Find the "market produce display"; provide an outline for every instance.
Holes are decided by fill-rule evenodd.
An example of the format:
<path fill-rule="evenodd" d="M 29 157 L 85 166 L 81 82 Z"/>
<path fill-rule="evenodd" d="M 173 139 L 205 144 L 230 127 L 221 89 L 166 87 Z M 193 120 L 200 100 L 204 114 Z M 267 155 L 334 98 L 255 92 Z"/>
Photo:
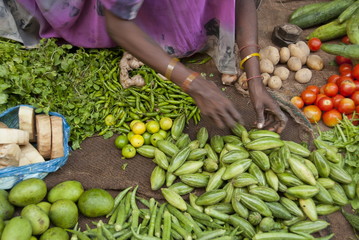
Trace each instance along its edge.
<path fill-rule="evenodd" d="M 60 157 L 63 150 L 63 138 L 53 138 L 62 134 L 60 121 L 46 114 L 52 110 L 65 115 L 71 126 L 71 145 L 74 150 L 80 149 L 82 141 L 96 135 L 108 140 L 120 160 L 114 164 L 123 164 L 119 172 L 99 171 L 114 183 L 110 174 L 128 175 L 131 162 L 139 156 L 153 164 L 148 179 L 148 190 L 163 195 L 160 199 L 143 197 L 140 191 L 143 185 L 130 184 L 116 193 L 98 187 L 85 189 L 81 182 L 73 180 L 59 181 L 51 188 L 46 185 L 44 180 L 33 178 L 21 181 L 11 189 L 0 191 L 0 226 L 1 240 L 26 239 L 52 240 L 57 239 L 237 239 L 341 239 L 340 235 L 333 233 L 329 214 L 342 214 L 355 229 L 359 229 L 359 217 L 355 211 L 359 208 L 358 193 L 359 168 L 358 159 L 359 66 L 356 62 L 356 34 L 358 1 L 334 0 L 304 5 L 293 12 L 288 21 L 305 29 L 315 27 L 306 37 L 308 41 L 298 41 L 285 47 L 279 47 L 263 44 L 260 54 L 263 80 L 269 89 L 291 94 L 300 90 L 301 94 L 288 96 L 292 104 L 299 108 L 318 132 L 313 142 L 290 141 L 281 135 L 265 130 L 245 128 L 239 124 L 228 134 L 222 135 L 200 125 L 201 115 L 192 98 L 175 85 L 121 49 L 83 49 L 65 45 L 58 46 L 55 40 L 42 41 L 40 48 L 35 51 L 21 48 L 19 44 L 2 40 L 0 46 L 0 112 L 20 103 L 33 105 L 35 109 L 23 108 L 19 112 L 19 128 L 24 136 L 9 133 L 6 125 L 0 123 L 0 140 L 14 139 L 13 148 L 20 147 L 23 154 L 30 156 L 23 144 L 30 146 L 44 160 Z M 338 66 L 338 72 L 328 77 L 323 85 L 315 85 L 317 73 L 332 65 Z M 84 169 L 94 163 L 88 160 L 82 170 L 70 169 L 77 176 L 89 174 Z M 6 158 L 18 158 L 19 152 L 6 148 Z M 242 87 L 246 77 L 243 73 L 235 87 Z M 333 54 L 333 61 L 322 58 L 324 52 Z M 210 61 L 208 57 L 197 61 L 201 64 Z M 330 40 L 340 41 L 339 45 L 325 42 Z M 98 152 L 100 168 L 102 154 Z M 93 174 L 86 179 L 96 178 Z"/>

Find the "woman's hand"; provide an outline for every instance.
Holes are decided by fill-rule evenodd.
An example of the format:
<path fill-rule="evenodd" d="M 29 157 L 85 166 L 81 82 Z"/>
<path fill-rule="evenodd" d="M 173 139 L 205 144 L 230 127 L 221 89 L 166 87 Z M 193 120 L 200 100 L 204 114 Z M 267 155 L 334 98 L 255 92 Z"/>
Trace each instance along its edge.
<path fill-rule="evenodd" d="M 252 103 L 254 107 L 256 114 L 257 121 L 256 122 L 257 128 L 265 128 L 269 130 L 274 131 L 278 133 L 281 133 L 285 127 L 287 123 L 288 119 L 278 104 L 269 93 L 262 84 L 258 84 L 254 90 L 250 95 Z"/>
<path fill-rule="evenodd" d="M 232 102 L 227 98 L 224 95 L 220 90 L 214 83 L 204 79 L 201 77 L 197 77 L 190 85 L 188 90 L 188 94 L 194 99 L 197 105 L 200 109 L 202 114 L 210 117 L 215 123 L 218 127 L 223 128 L 226 126 L 231 128 L 238 122 L 243 123 L 241 116 L 234 106 Z"/>

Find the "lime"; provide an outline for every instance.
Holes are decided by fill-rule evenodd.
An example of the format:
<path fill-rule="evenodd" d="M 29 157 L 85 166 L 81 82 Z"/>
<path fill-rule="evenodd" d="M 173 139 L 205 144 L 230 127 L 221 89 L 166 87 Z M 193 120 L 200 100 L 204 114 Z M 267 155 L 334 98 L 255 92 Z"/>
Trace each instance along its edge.
<path fill-rule="evenodd" d="M 158 121 L 154 120 L 150 120 L 152 121 L 148 121 L 146 124 L 146 128 L 149 133 L 154 134 L 152 133 L 157 133 L 160 129 L 160 125 Z"/>
<path fill-rule="evenodd" d="M 150 139 L 151 135 L 149 132 L 146 132 L 142 134 L 142 135 L 144 139 L 144 144 L 146 145 L 150 145 L 151 143 Z"/>
<path fill-rule="evenodd" d="M 116 121 L 115 117 L 111 114 L 110 114 L 106 116 L 104 121 L 105 121 L 106 126 L 113 126 L 116 122 Z"/>
<path fill-rule="evenodd" d="M 163 139 L 167 139 L 166 138 L 168 134 L 167 131 L 166 131 L 162 129 L 161 129 L 157 132 L 164 137 L 163 138 Z"/>
<path fill-rule="evenodd" d="M 145 123 L 144 123 L 140 121 L 138 122 L 136 122 L 133 126 L 131 130 L 136 134 L 140 135 L 144 133 L 146 131 L 146 127 Z"/>
<path fill-rule="evenodd" d="M 126 145 L 127 145 L 129 141 L 126 135 L 124 134 L 122 134 L 118 136 L 115 140 L 115 146 L 120 149 L 121 149 Z"/>
<path fill-rule="evenodd" d="M 135 132 L 130 131 L 127 135 L 128 142 L 131 138 L 132 138 L 132 136 L 136 135 L 133 133 Z"/>
<path fill-rule="evenodd" d="M 130 144 L 125 145 L 122 149 L 122 156 L 125 158 L 132 158 L 136 155 L 136 151 L 135 147 L 134 147 Z"/>
<path fill-rule="evenodd" d="M 130 140 L 131 145 L 135 147 L 136 148 L 137 148 L 143 145 L 144 143 L 144 139 L 142 135 L 137 135 L 137 134 L 133 136 Z"/>
<path fill-rule="evenodd" d="M 156 147 L 157 146 L 157 142 L 158 140 L 162 140 L 164 139 L 162 135 L 159 133 L 156 133 L 152 134 L 152 135 L 150 139 L 152 145 Z"/>
<path fill-rule="evenodd" d="M 162 117 L 160 120 L 159 125 L 160 123 L 160 128 L 164 130 L 169 130 L 172 126 L 173 122 L 171 118 L 167 117 Z"/>

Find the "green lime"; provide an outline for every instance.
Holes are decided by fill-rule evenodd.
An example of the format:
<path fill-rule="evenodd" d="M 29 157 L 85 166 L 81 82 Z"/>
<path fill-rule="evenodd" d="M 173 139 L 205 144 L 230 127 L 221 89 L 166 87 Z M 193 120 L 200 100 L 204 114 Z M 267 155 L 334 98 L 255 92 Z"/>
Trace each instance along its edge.
<path fill-rule="evenodd" d="M 150 139 L 152 145 L 156 147 L 157 146 L 157 142 L 158 140 L 162 140 L 164 139 L 162 135 L 159 133 L 156 133 L 152 134 L 152 135 Z"/>
<path fill-rule="evenodd" d="M 135 147 L 134 147 L 130 144 L 125 145 L 122 149 L 122 156 L 125 158 L 132 158 L 136 155 L 136 151 Z"/>
<path fill-rule="evenodd" d="M 116 122 L 116 121 L 115 117 L 111 114 L 107 115 L 105 118 L 105 122 L 106 126 L 113 126 Z"/>
<path fill-rule="evenodd" d="M 155 120 L 151 120 L 152 121 L 148 121 L 146 124 L 146 128 L 148 132 L 152 134 L 156 133 L 160 130 L 160 126 L 159 122 Z"/>
<path fill-rule="evenodd" d="M 162 117 L 160 120 L 159 124 L 160 124 L 161 129 L 165 130 L 169 130 L 172 126 L 173 122 L 171 118 L 167 117 Z"/>
<path fill-rule="evenodd" d="M 151 135 L 149 132 L 146 132 L 142 134 L 142 135 L 144 139 L 144 144 L 146 145 L 150 145 L 151 143 L 150 139 Z"/>
<path fill-rule="evenodd" d="M 115 146 L 120 149 L 121 149 L 126 145 L 127 145 L 129 141 L 126 135 L 124 134 L 122 134 L 118 136 L 115 140 Z"/>
<path fill-rule="evenodd" d="M 166 131 L 162 129 L 161 128 L 158 132 L 159 134 L 163 136 L 163 137 L 165 140 L 168 134 L 167 131 Z"/>
<path fill-rule="evenodd" d="M 127 134 L 127 138 L 129 142 L 130 140 L 135 134 L 135 133 L 131 131 Z"/>

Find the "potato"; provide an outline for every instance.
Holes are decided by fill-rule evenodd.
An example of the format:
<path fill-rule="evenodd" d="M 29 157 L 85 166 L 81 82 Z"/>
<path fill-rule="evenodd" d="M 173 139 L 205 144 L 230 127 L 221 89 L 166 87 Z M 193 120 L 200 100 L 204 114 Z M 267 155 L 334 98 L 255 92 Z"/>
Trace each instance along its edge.
<path fill-rule="evenodd" d="M 303 68 L 299 70 L 295 73 L 295 80 L 300 83 L 307 83 L 311 80 L 312 76 L 312 71 L 310 69 L 306 68 Z"/>
<path fill-rule="evenodd" d="M 324 66 L 324 62 L 322 58 L 318 55 L 317 55 L 312 54 L 308 56 L 306 64 L 307 65 L 309 69 L 321 71 L 319 70 L 322 70 Z"/>
<path fill-rule="evenodd" d="M 288 79 L 290 73 L 289 69 L 283 66 L 280 66 L 276 68 L 275 69 L 273 74 L 276 76 L 280 77 L 281 80 L 284 81 Z"/>
<path fill-rule="evenodd" d="M 266 73 L 262 73 L 261 75 L 263 78 L 263 83 L 266 87 L 268 85 L 268 81 L 271 76 L 269 75 L 271 74 Z"/>
<path fill-rule="evenodd" d="M 280 59 L 279 51 L 276 47 L 272 46 L 267 46 L 263 48 L 259 51 L 262 59 L 269 59 L 273 64 L 274 65 L 278 64 L 278 63 Z"/>
<path fill-rule="evenodd" d="M 302 64 L 300 59 L 297 57 L 290 57 L 290 58 L 287 63 L 287 65 L 289 69 L 289 70 L 297 72 L 295 71 L 297 71 L 301 69 L 302 68 Z"/>
<path fill-rule="evenodd" d="M 261 73 L 269 73 L 269 74 L 273 73 L 274 69 L 274 65 L 271 60 L 265 58 L 260 60 L 260 69 Z"/>
<path fill-rule="evenodd" d="M 288 47 L 282 47 L 279 52 L 280 54 L 280 63 L 287 63 L 288 59 L 289 61 L 290 55 L 290 51 Z"/>
<path fill-rule="evenodd" d="M 302 41 L 298 41 L 295 45 L 301 49 L 303 53 L 307 56 L 309 56 L 310 52 L 310 49 L 306 42 Z"/>
<path fill-rule="evenodd" d="M 270 87 L 272 89 L 277 90 L 281 88 L 282 84 L 282 80 L 277 76 L 271 76 L 268 81 L 268 87 Z"/>
<path fill-rule="evenodd" d="M 302 65 L 306 63 L 307 56 L 306 53 L 305 53 L 300 49 L 302 48 L 300 48 L 294 44 L 291 44 L 287 47 L 289 48 L 291 57 L 298 57 L 301 61 Z"/>

